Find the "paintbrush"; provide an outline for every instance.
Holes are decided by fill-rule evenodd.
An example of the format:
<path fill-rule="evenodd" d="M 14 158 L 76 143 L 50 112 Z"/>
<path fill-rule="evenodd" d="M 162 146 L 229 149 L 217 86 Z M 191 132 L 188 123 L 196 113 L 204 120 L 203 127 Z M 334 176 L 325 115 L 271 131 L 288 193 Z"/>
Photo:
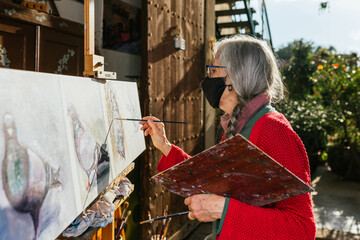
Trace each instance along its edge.
<path fill-rule="evenodd" d="M 119 233 L 120 231 L 121 233 L 120 225 L 121 227 L 122 223 L 124 220 L 125 213 L 128 207 L 129 207 L 129 203 L 127 202 L 125 202 L 123 208 L 124 206 L 121 216 L 117 225 L 117 230 L 116 237 Z"/>
<path fill-rule="evenodd" d="M 152 223 L 153 221 L 157 221 L 170 218 L 183 215 L 187 214 L 191 211 L 185 211 L 187 212 L 183 212 L 172 214 L 165 216 L 160 217 L 147 220 L 140 222 L 140 224 L 148 223 Z"/>
<path fill-rule="evenodd" d="M 169 224 L 172 218 L 169 218 L 169 219 L 166 224 L 163 236 L 162 235 L 162 239 L 165 239 L 166 237 L 167 232 L 168 230 Z"/>
<path fill-rule="evenodd" d="M 163 233 L 166 221 L 166 219 L 164 219 L 163 222 L 162 227 L 160 232 L 160 236 L 159 240 L 161 240 Z M 166 209 L 164 211 L 164 216 L 167 216 L 168 210 L 168 205 L 166 205 Z"/>
<path fill-rule="evenodd" d="M 120 120 L 135 121 L 139 121 L 146 122 L 148 121 L 143 119 L 139 119 L 123 118 L 113 118 L 116 120 Z M 158 120 L 152 120 L 155 122 L 170 123 L 185 124 L 187 124 L 187 122 L 170 121 L 168 121 L 162 120 L 164 121 Z"/>
<path fill-rule="evenodd" d="M 119 218 L 123 220 L 125 215 L 125 213 L 127 209 L 129 206 L 129 202 L 125 202 L 124 205 L 123 211 L 121 217 Z"/>
<path fill-rule="evenodd" d="M 152 222 L 150 222 L 150 225 L 152 237 L 152 239 L 154 235 L 154 231 Z M 148 211 L 148 215 L 149 219 L 151 219 L 151 215 L 150 211 Z"/>
<path fill-rule="evenodd" d="M 119 229 L 115 238 L 116 240 L 119 239 L 120 234 L 127 221 L 129 216 L 131 213 L 131 211 L 128 211 L 126 217 L 124 221 L 123 220 Z"/>
<path fill-rule="evenodd" d="M 158 240 L 158 226 L 156 226 L 155 240 Z"/>

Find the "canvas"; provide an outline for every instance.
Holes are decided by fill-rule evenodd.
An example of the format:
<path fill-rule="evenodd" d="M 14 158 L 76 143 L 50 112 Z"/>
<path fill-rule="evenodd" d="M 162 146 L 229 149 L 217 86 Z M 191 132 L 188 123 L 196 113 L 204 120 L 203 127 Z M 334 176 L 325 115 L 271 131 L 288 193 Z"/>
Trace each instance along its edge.
<path fill-rule="evenodd" d="M 141 119 L 141 114 L 139 106 L 139 100 L 138 96 L 133 96 L 127 93 L 127 91 L 136 92 L 137 88 L 136 84 L 129 82 L 123 82 L 123 87 L 117 87 L 117 83 L 114 81 L 108 81 L 105 87 L 106 101 L 108 120 L 108 124 L 110 125 L 112 120 L 112 127 L 109 133 L 110 135 L 112 151 L 114 162 L 114 167 L 117 172 L 121 172 L 131 163 L 131 159 L 135 159 L 138 156 L 142 149 L 145 149 L 145 144 L 143 134 L 139 127 L 139 122 L 118 120 L 117 118 L 128 118 Z"/>
<path fill-rule="evenodd" d="M 59 88 L 59 83 L 57 75 L 51 75 L 51 80 L 44 74 L 39 74 L 28 72 L 13 71 L 0 69 L 0 100 L 1 104 L 0 113 L 0 159 L 1 163 L 0 194 L 1 236 L 5 239 L 31 239 L 36 235 L 41 239 L 51 239 L 51 233 L 61 227 L 61 221 L 71 221 L 74 213 L 80 210 L 75 208 L 77 201 L 73 186 L 74 179 L 71 171 L 70 153 L 67 142 L 67 136 L 62 107 L 62 98 Z"/>
<path fill-rule="evenodd" d="M 108 84 L 100 83 L 87 78 L 66 76 L 5 69 L 0 69 L 0 229 L 0 235 L 5 239 L 55 239 L 101 191 L 145 149 L 145 144 L 142 132 L 136 129 L 135 125 L 123 124 L 121 131 L 110 129 L 113 133 L 105 142 L 106 134 L 109 129 L 112 115 L 109 115 L 109 100 L 106 96 L 107 89 L 110 85 L 117 103 L 119 117 L 129 117 L 125 114 L 137 114 L 133 117 L 141 117 L 136 84 L 113 81 Z M 113 150 L 118 148 L 123 150 L 122 158 L 115 158 Z M 136 99 L 127 106 L 129 99 Z M 116 144 L 116 138 L 124 139 Z"/>
<path fill-rule="evenodd" d="M 81 207 L 89 204 L 109 183 L 109 178 L 113 179 L 114 175 L 110 173 L 110 161 L 106 161 L 100 162 L 101 156 L 101 147 L 104 143 L 107 129 L 105 125 L 103 104 L 101 98 L 99 85 L 102 85 L 97 82 L 79 78 L 65 78 L 60 81 L 63 96 L 64 110 L 70 134 L 69 143 L 72 152 L 71 156 L 74 157 L 72 161 L 77 172 L 73 174 L 79 178 L 75 181 L 79 183 L 78 190 L 81 196 Z"/>

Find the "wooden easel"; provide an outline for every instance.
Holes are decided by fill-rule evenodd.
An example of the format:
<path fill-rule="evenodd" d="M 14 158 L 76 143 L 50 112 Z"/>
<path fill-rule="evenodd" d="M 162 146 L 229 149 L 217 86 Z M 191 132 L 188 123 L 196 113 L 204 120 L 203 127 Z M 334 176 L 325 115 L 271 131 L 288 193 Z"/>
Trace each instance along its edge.
<path fill-rule="evenodd" d="M 132 192 L 134 188 L 132 188 L 128 196 L 125 196 L 121 199 L 115 201 L 114 204 L 115 204 L 114 221 L 103 228 L 99 228 L 95 229 L 89 234 L 89 238 L 85 237 L 84 239 L 99 240 L 115 240 L 115 229 L 120 218 L 122 214 L 120 206 L 127 198 Z M 131 163 L 110 185 L 97 197 L 96 200 L 98 199 L 104 194 L 112 187 L 116 184 L 134 169 L 135 163 Z M 125 240 L 125 237 L 124 228 L 121 233 L 122 239 Z"/>
<path fill-rule="evenodd" d="M 120 205 L 121 206 L 123 202 L 127 199 L 132 192 L 133 192 L 134 188 L 132 188 L 128 196 L 124 196 L 123 198 L 119 199 L 114 202 L 115 208 L 114 216 L 114 221 L 103 228 L 94 228 L 91 232 L 87 231 L 81 237 L 73 238 L 68 238 L 60 236 L 56 240 L 70 240 L 74 239 L 83 240 L 115 240 L 115 229 L 122 214 Z M 111 188 L 118 183 L 127 175 L 134 169 L 135 163 L 131 163 L 128 167 L 119 174 L 117 178 L 110 183 L 99 195 L 89 206 L 93 204 L 107 192 Z M 124 228 L 121 233 L 122 239 L 125 240 Z"/>
<path fill-rule="evenodd" d="M 84 29 L 85 27 L 84 36 L 84 71 L 83 73 L 84 77 L 91 77 L 99 79 L 116 79 L 116 72 L 110 72 L 104 71 L 104 57 L 95 54 L 95 0 L 84 0 Z M 115 202 L 115 206 L 114 221 L 106 226 L 105 228 L 95 229 L 92 234 L 91 240 L 115 240 L 115 229 L 120 218 L 122 214 L 120 206 L 125 201 L 128 196 L 125 197 Z M 128 173 L 134 169 L 134 163 L 132 163 L 104 190 L 102 194 L 99 195 L 97 199 L 99 198 L 115 184 L 119 183 L 119 181 L 125 177 Z M 124 230 L 123 229 L 121 235 L 123 240 L 125 240 Z M 133 190 L 133 187 L 129 194 L 130 195 Z"/>
<path fill-rule="evenodd" d="M 91 77 L 101 79 L 116 79 L 116 72 L 110 72 L 104 71 L 104 57 L 95 54 L 95 0 L 84 0 L 84 71 L 83 73 L 84 77 Z M 129 196 L 127 196 L 122 199 L 115 202 L 115 206 L 114 221 L 106 226 L 105 228 L 95 231 L 96 235 L 92 237 L 92 240 L 100 239 L 109 240 L 114 240 L 115 236 L 115 228 L 121 216 L 121 210 L 120 206 L 125 200 Z M 134 163 L 132 163 L 104 190 L 102 194 L 99 195 L 97 199 L 99 198 L 115 184 L 119 183 L 119 181 L 125 177 L 128 173 L 134 169 Z M 122 229 L 122 234 L 123 240 L 125 240 L 124 232 Z M 99 234 L 103 235 L 99 239 Z M 129 195 L 134 190 L 132 189 Z"/>
<path fill-rule="evenodd" d="M 95 8 L 95 0 L 84 0 L 84 69 L 83 76 L 88 77 L 100 79 L 116 79 L 116 72 L 108 72 L 104 71 L 104 56 L 95 55 Z M 115 204 L 114 221 L 103 228 L 97 228 L 92 231 L 84 236 L 79 238 L 69 238 L 71 239 L 94 240 L 115 240 L 115 229 L 120 218 L 122 214 L 120 206 L 127 198 L 132 192 L 135 188 L 132 188 L 128 196 L 125 196 L 121 199 L 115 201 L 114 204 Z M 134 169 L 135 164 L 133 161 L 126 169 L 121 172 L 118 176 L 89 206 L 93 204 L 107 192 L 111 188 L 116 184 L 117 184 L 128 174 Z M 122 239 L 125 240 L 124 228 L 121 233 Z M 58 238 L 61 239 L 66 239 L 64 238 Z"/>
<path fill-rule="evenodd" d="M 108 72 L 104 71 L 104 56 L 95 55 L 95 0 L 84 0 L 84 26 L 85 30 L 84 35 L 84 71 L 83 73 L 84 77 L 89 77 L 101 79 L 116 79 L 116 72 Z"/>

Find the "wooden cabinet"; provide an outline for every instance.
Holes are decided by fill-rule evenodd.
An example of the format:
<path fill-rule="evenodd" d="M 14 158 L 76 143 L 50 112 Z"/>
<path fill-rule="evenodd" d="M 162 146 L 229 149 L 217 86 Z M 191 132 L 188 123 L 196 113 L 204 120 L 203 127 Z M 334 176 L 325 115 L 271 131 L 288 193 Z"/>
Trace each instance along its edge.
<path fill-rule="evenodd" d="M 35 48 L 36 30 L 35 25 L 23 23 L 18 21 L 8 20 L 9 19 L 0 18 L 0 67 L 8 67 L 16 69 L 30 70 L 35 71 Z"/>
<path fill-rule="evenodd" d="M 84 42 L 83 38 L 84 34 L 83 25 L 64 19 L 18 5 L 6 2 L 0 0 L 0 9 L 4 9 L 0 13 L 0 67 L 44 72 L 70 75 L 81 76 L 84 68 Z"/>
<path fill-rule="evenodd" d="M 40 27 L 40 46 L 39 71 L 44 72 L 61 74 L 82 76 L 84 65 L 84 59 L 83 38 L 79 38 L 79 37 L 44 27 Z"/>

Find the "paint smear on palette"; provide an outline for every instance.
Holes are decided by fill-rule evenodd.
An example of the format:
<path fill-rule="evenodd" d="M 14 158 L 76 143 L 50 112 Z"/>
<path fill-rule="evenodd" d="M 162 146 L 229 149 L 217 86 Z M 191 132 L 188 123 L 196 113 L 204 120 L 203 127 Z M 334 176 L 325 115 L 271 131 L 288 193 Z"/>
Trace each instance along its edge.
<path fill-rule="evenodd" d="M 211 193 L 233 198 L 254 206 L 262 206 L 291 197 L 313 191 L 312 187 L 308 185 L 239 134 L 234 137 L 229 139 L 202 152 L 189 159 L 182 162 L 152 177 L 157 183 L 161 183 L 172 192 L 181 196 L 186 197 L 196 194 L 203 193 Z"/>

